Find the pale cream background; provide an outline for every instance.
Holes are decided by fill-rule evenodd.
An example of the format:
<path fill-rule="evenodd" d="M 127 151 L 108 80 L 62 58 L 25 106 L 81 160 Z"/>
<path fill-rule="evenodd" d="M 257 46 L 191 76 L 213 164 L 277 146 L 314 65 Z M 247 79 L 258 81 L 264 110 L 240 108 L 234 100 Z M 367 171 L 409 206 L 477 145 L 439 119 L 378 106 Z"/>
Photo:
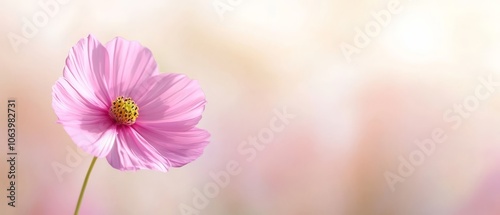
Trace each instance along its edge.
<path fill-rule="evenodd" d="M 388 0 L 312 0 L 243 0 L 221 19 L 213 8 L 213 1 L 152 1 L 84 1 L 72 0 L 61 8 L 38 33 L 15 52 L 7 38 L 9 31 L 20 35 L 24 16 L 29 19 L 40 9 L 37 0 L 10 1 L 2 0 L 0 10 L 0 138 L 1 214 L 72 214 L 91 156 L 86 156 L 60 183 L 51 165 L 55 162 L 66 163 L 67 148 L 76 148 L 61 126 L 55 123 L 56 117 L 51 107 L 51 87 L 61 75 L 67 53 L 79 39 L 91 33 L 104 43 L 116 36 L 139 41 L 152 50 L 162 72 L 184 73 L 200 82 L 207 96 L 208 104 L 200 126 L 212 132 L 212 141 L 200 159 L 184 167 L 165 174 L 151 171 L 121 172 L 110 167 L 104 159 L 99 159 L 91 176 L 80 214 L 180 214 L 179 204 L 191 204 L 194 188 L 201 189 L 210 179 L 209 172 L 222 170 L 229 159 L 242 163 L 242 172 L 199 214 L 228 215 L 442 215 L 490 215 L 499 214 L 500 184 L 500 94 L 495 92 L 456 130 L 449 130 L 449 124 L 442 120 L 443 113 L 472 94 L 479 83 L 478 77 L 494 74 L 494 80 L 500 80 L 500 5 L 497 1 L 401 0 L 401 13 L 392 16 L 391 23 L 348 63 L 338 47 L 343 41 L 352 44 L 356 27 L 364 28 L 365 24 L 375 19 L 369 13 L 387 8 Z M 383 177 L 385 171 L 396 171 L 399 156 L 407 157 L 416 147 L 412 141 L 429 137 L 435 127 L 446 127 L 448 137 L 413 175 L 391 192 Z M 6 99 L 16 97 L 18 108 L 18 201 L 15 209 L 6 206 L 6 125 Z M 297 117 L 250 163 L 236 151 L 239 144 L 268 126 L 274 110 L 285 106 Z"/>

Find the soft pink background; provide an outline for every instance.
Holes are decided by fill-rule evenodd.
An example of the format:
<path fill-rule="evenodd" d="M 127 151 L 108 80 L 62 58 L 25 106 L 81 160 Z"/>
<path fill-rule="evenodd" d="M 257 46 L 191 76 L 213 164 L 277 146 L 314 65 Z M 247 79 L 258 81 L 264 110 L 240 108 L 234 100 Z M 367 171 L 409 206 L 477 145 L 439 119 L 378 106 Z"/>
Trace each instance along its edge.
<path fill-rule="evenodd" d="M 185 167 L 166 173 L 147 171 L 121 172 L 110 167 L 104 159 L 98 160 L 92 173 L 80 214 L 181 214 L 179 204 L 192 205 L 193 188 L 201 190 L 206 183 L 211 182 L 209 172 L 222 170 L 231 158 L 241 163 L 242 173 L 231 178 L 231 184 L 221 191 L 200 214 L 265 215 L 500 215 L 500 93 L 496 91 L 455 130 L 448 129 L 450 124 L 443 121 L 443 113 L 474 93 L 478 78 L 493 74 L 493 80 L 500 80 L 500 4 L 495 1 L 422 0 L 418 1 L 401 0 L 401 13 L 392 16 L 390 24 L 348 63 L 339 48 L 341 42 L 353 43 L 356 27 L 362 28 L 375 19 L 369 14 L 387 8 L 388 0 L 312 0 L 243 0 L 221 19 L 214 9 L 212 0 L 170 1 L 166 0 L 144 1 L 68 1 L 34 37 L 14 51 L 7 37 L 10 31 L 20 35 L 24 17 L 29 19 L 41 9 L 37 0 L 10 1 L 1 0 L 0 15 L 0 156 L 0 214 L 72 214 L 91 156 L 85 156 L 59 181 L 52 167 L 53 163 L 66 164 L 67 148 L 77 149 L 61 126 L 55 123 L 56 117 L 51 107 L 51 87 L 60 76 L 69 50 L 79 39 L 91 33 L 104 43 L 116 36 L 138 41 L 151 49 L 162 72 L 184 73 L 200 82 L 209 102 L 200 125 L 212 133 L 212 141 L 201 158 Z M 406 157 L 417 148 L 413 140 L 429 138 L 432 130 L 438 127 L 446 128 L 448 139 L 404 182 L 396 185 L 395 193 L 391 191 L 384 178 L 384 171 L 396 171 L 400 156 Z M 8 97 L 17 99 L 18 122 L 17 207 L 13 209 L 7 206 L 6 124 L 6 104 Z M 296 117 L 250 162 L 237 151 L 238 145 L 268 126 L 276 110 L 286 106 Z"/>

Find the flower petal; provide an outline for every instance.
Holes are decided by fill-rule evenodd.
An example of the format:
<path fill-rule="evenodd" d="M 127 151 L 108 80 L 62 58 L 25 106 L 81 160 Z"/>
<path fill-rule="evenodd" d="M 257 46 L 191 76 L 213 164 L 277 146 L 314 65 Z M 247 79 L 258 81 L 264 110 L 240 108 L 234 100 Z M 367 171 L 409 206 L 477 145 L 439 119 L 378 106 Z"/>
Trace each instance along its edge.
<path fill-rule="evenodd" d="M 91 123 L 82 124 L 78 127 L 64 125 L 64 128 L 70 136 L 77 146 L 78 146 L 84 151 L 94 156 L 99 157 L 104 157 L 108 155 L 114 145 L 117 135 L 116 126 L 109 122 L 104 122 L 100 121 L 99 122 L 97 118 Z"/>
<path fill-rule="evenodd" d="M 171 165 L 168 160 L 164 159 L 155 148 L 154 148 L 136 131 L 131 127 L 128 126 L 119 128 L 118 137 L 111 151 L 106 158 L 112 167 L 121 170 L 129 170 L 148 169 L 166 172 Z"/>
<path fill-rule="evenodd" d="M 197 81 L 190 79 L 185 75 L 169 73 L 171 74 L 161 74 L 150 78 L 144 82 L 138 89 L 133 92 L 131 96 L 135 100 L 139 107 L 139 116 L 136 123 L 144 127 L 148 127 L 168 131 L 186 131 L 192 129 L 200 121 L 202 112 L 204 111 L 206 101 L 205 96 L 200 87 Z"/>
<path fill-rule="evenodd" d="M 80 88 L 71 85 L 66 79 L 60 78 L 53 87 L 53 97 L 52 106 L 58 118 L 58 122 L 61 123 L 73 141 L 81 148 L 88 153 L 94 156 L 103 157 L 108 154 L 111 149 L 116 133 L 114 126 L 105 108 L 99 106 L 98 98 L 86 98 L 81 94 L 85 90 L 79 89 L 83 86 L 78 85 Z"/>
<path fill-rule="evenodd" d="M 142 135 L 145 140 L 160 153 L 163 158 L 168 161 L 172 167 L 181 167 L 193 161 L 202 155 L 205 147 L 209 143 L 210 135 L 205 129 L 193 128 L 187 131 L 179 132 L 171 132 L 152 129 L 140 126 L 134 126 L 135 130 Z"/>
<path fill-rule="evenodd" d="M 69 81 L 64 78 L 60 78 L 53 87 L 53 100 L 52 104 L 55 112 L 58 117 L 58 122 L 63 124 L 68 123 L 76 123 L 86 119 L 87 116 L 94 116 L 98 113 L 102 113 L 106 111 L 106 106 L 101 106 L 97 98 L 93 97 L 86 98 L 84 92 L 85 94 L 85 89 L 82 89 L 81 85 L 73 86 Z"/>
<path fill-rule="evenodd" d="M 129 41 L 119 37 L 117 37 L 105 45 L 110 58 L 110 70 L 106 77 L 110 92 L 110 96 L 112 100 L 119 96 L 128 96 L 133 88 L 139 86 L 140 83 L 153 75 L 159 74 L 156 63 L 150 50 L 135 41 Z"/>
<path fill-rule="evenodd" d="M 105 47 L 96 39 L 91 34 L 87 38 L 83 38 L 74 46 L 72 48 L 66 60 L 66 65 L 63 70 L 63 76 L 73 87 L 77 88 L 82 97 L 90 100 L 99 106 L 105 106 L 110 100 L 107 90 L 107 86 L 104 79 L 106 73 L 109 69 L 108 55 Z M 97 98 L 97 100 L 91 99 L 93 98 Z"/>

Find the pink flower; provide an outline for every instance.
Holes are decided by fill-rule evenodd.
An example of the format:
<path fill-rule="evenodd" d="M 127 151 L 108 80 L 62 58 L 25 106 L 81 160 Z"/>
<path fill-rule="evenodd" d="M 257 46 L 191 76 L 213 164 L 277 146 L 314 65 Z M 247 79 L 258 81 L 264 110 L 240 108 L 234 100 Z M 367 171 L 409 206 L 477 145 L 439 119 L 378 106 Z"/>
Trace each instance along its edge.
<path fill-rule="evenodd" d="M 198 158 L 209 141 L 210 134 L 206 131 L 195 127 L 200 120 L 206 100 L 198 83 L 181 74 L 160 74 L 155 61 L 150 50 L 133 41 L 129 41 L 118 37 L 103 45 L 90 34 L 88 37 L 80 40 L 70 51 L 63 74 L 53 87 L 53 106 L 59 122 L 77 145 L 85 151 L 96 157 L 106 157 L 111 166 L 120 170 L 148 169 L 166 171 L 171 167 L 180 167 Z"/>

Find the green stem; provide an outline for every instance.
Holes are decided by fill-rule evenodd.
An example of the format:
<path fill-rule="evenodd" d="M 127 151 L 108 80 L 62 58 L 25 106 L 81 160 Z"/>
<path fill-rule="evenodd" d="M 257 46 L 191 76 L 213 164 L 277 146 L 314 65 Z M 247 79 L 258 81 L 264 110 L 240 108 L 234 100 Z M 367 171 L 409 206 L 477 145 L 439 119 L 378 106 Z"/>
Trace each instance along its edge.
<path fill-rule="evenodd" d="M 82 201 L 83 197 L 87 184 L 90 174 L 97 159 L 97 157 L 94 157 L 87 172 L 84 182 L 82 186 L 81 190 L 77 204 L 74 214 L 74 215 L 78 215 L 80 206 Z"/>

